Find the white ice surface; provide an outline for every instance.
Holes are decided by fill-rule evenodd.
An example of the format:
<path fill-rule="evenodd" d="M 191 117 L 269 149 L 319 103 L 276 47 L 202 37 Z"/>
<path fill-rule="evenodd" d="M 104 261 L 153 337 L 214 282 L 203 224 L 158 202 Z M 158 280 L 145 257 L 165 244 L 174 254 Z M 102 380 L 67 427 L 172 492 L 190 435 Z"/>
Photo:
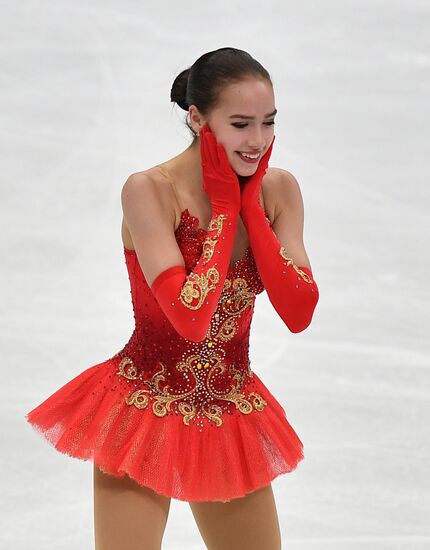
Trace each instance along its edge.
<path fill-rule="evenodd" d="M 305 447 L 305 458 L 295 472 L 277 478 L 273 483 L 285 548 L 305 550 L 422 550 L 430 548 L 430 484 L 429 207 L 429 2 L 414 0 L 220 2 L 40 1 L 2 2 L 1 13 L 0 129 L 1 149 L 1 279 L 2 415 L 0 547 L 8 550 L 93 549 L 92 465 L 58 453 L 24 421 L 24 414 L 81 371 L 111 356 L 127 342 L 134 325 L 120 233 L 121 217 L 120 190 L 128 175 L 167 160 L 187 147 L 190 135 L 182 122 L 186 112 L 170 104 L 170 88 L 175 76 L 205 52 L 225 45 L 249 50 L 272 74 L 278 113 L 271 164 L 291 171 L 300 183 L 305 205 L 305 244 L 321 294 L 311 327 L 299 334 L 289 333 L 263 293 L 257 301 L 251 335 L 251 365 L 282 404 Z M 172 500 L 163 546 L 166 550 L 205 548 L 187 503 Z"/>

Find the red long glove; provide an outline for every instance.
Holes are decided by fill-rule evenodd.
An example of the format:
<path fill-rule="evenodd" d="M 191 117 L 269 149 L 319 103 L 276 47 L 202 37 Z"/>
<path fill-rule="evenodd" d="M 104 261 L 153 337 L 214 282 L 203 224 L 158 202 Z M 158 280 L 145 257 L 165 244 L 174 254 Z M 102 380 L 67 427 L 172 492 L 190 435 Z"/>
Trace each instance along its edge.
<path fill-rule="evenodd" d="M 212 215 L 208 228 L 208 233 L 203 245 L 202 254 L 192 272 L 188 275 L 183 265 L 172 266 L 158 275 L 151 285 L 151 289 L 161 308 L 177 332 L 190 341 L 202 341 L 205 337 L 212 317 L 218 304 L 228 271 L 240 209 L 240 188 L 237 176 L 231 167 L 223 146 L 217 143 L 214 135 L 206 123 L 200 132 L 200 148 L 204 186 L 205 191 L 209 194 L 212 206 Z"/>
<path fill-rule="evenodd" d="M 303 331 L 311 322 L 314 311 L 319 298 L 319 291 L 310 269 L 306 267 L 297 267 L 287 250 L 282 246 L 272 228 L 259 201 L 259 195 L 263 176 L 266 172 L 275 137 L 270 146 L 261 159 L 256 171 L 244 185 L 241 196 L 241 217 L 247 230 L 249 240 L 260 276 L 273 306 L 291 332 L 296 333 Z"/>

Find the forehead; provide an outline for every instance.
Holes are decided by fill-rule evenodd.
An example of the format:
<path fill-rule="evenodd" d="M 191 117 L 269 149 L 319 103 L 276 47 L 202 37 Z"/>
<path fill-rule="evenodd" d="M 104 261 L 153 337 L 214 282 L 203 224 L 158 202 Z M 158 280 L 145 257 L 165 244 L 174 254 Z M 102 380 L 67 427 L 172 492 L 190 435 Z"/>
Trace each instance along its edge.
<path fill-rule="evenodd" d="M 257 114 L 261 116 L 274 110 L 274 95 L 272 86 L 266 79 L 251 78 L 241 81 L 228 84 L 221 90 L 218 103 L 218 109 L 224 113 L 230 112 L 246 114 Z"/>

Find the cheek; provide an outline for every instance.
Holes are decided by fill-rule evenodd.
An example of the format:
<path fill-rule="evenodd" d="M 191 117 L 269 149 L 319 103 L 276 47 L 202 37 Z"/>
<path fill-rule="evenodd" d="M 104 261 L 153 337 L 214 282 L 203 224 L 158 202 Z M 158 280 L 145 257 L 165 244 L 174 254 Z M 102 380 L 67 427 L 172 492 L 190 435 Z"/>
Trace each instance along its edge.
<path fill-rule="evenodd" d="M 229 152 L 229 156 L 233 156 L 236 150 L 238 150 L 239 144 L 234 140 L 230 140 L 225 143 L 224 148 Z"/>
<path fill-rule="evenodd" d="M 236 139 L 232 139 L 229 144 L 229 153 L 231 158 L 237 160 L 238 160 L 237 150 L 238 151 L 243 150 L 244 146 L 243 139 L 238 139 L 236 135 L 235 138 Z"/>
<path fill-rule="evenodd" d="M 225 150 L 227 151 L 227 155 L 231 163 L 237 163 L 238 159 L 238 156 L 236 152 L 238 150 L 239 145 L 235 143 L 231 143 L 229 144 L 224 146 Z"/>
<path fill-rule="evenodd" d="M 241 168 L 243 167 L 241 161 L 236 152 L 236 150 L 231 150 L 229 157 L 229 162 L 237 168 Z"/>
<path fill-rule="evenodd" d="M 242 141 L 236 133 L 233 133 L 229 130 L 223 132 L 221 141 L 225 150 L 230 158 L 234 157 L 235 151 L 240 149 Z"/>

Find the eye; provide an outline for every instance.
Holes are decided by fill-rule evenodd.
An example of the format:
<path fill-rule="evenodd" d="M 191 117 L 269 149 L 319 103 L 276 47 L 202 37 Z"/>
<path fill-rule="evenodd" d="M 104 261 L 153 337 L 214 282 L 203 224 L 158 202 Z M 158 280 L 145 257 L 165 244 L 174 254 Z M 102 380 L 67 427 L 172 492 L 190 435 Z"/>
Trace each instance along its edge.
<path fill-rule="evenodd" d="M 245 123 L 232 123 L 232 127 L 233 126 L 237 128 L 243 128 L 249 125 Z M 275 124 L 275 121 L 273 120 L 271 121 L 263 124 L 267 125 L 265 126 L 270 126 Z"/>

